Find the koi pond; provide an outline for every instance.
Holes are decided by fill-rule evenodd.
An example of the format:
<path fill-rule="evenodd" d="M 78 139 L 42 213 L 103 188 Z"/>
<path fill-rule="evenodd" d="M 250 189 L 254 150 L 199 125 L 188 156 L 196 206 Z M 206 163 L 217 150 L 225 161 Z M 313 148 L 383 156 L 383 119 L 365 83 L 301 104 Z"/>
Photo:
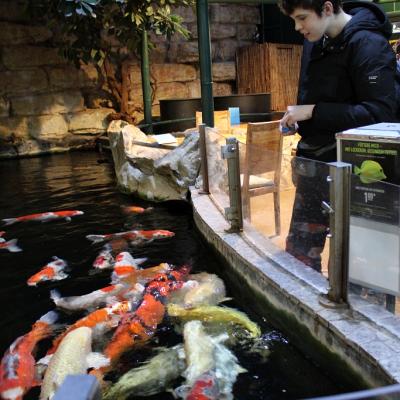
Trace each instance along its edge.
<path fill-rule="evenodd" d="M 12 252 L 0 247 L 1 283 L 0 298 L 2 306 L 0 348 L 2 356 L 16 338 L 29 332 L 36 320 L 51 310 L 55 310 L 58 315 L 53 336 L 40 341 L 36 349 L 35 360 L 43 357 L 51 346 L 53 337 L 88 313 L 82 310 L 75 312 L 58 309 L 49 295 L 55 288 L 60 296 L 79 296 L 110 285 L 111 269 L 93 269 L 93 262 L 104 248 L 105 242 L 87 239 L 86 235 L 101 235 L 133 230 L 166 230 L 176 233 L 171 237 L 131 244 L 127 247 L 116 241 L 114 251 L 128 251 L 135 259 L 147 258 L 139 267 L 144 269 L 164 263 L 176 266 L 190 265 L 192 273 L 219 271 L 222 262 L 204 242 L 194 226 L 190 204 L 181 200 L 152 204 L 119 192 L 115 184 L 113 167 L 109 159 L 95 152 L 73 152 L 68 154 L 0 161 L 1 196 L 0 201 L 0 220 L 38 213 L 80 209 L 84 214 L 73 216 L 70 221 L 61 218 L 45 222 L 35 221 L 20 221 L 9 225 L 1 224 L 2 238 L 6 241 L 16 238 L 20 252 Z M 299 399 L 338 393 L 346 390 L 295 349 L 285 337 L 252 311 L 252 304 L 241 304 L 226 287 L 226 300 L 219 306 L 239 309 L 261 328 L 261 337 L 256 341 L 228 340 L 226 346 L 236 357 L 241 369 L 234 384 L 231 399 Z M 183 342 L 182 331 L 167 314 L 152 336 L 141 346 L 125 353 L 116 366 L 109 369 L 106 378 L 115 383 L 121 375 L 154 356 L 158 348 L 169 348 Z M 28 286 L 27 280 L 52 261 L 53 256 L 66 261 L 63 279 L 39 283 L 35 286 Z M 172 390 L 184 384 L 186 379 L 181 376 L 176 378 L 160 393 L 145 397 L 128 398 L 173 399 Z M 34 399 L 39 398 L 40 388 L 32 387 L 23 398 Z M 126 206 L 153 207 L 143 213 L 127 210 Z M 98 343 L 95 351 L 103 351 Z M 103 334 L 110 339 L 110 334 Z"/>

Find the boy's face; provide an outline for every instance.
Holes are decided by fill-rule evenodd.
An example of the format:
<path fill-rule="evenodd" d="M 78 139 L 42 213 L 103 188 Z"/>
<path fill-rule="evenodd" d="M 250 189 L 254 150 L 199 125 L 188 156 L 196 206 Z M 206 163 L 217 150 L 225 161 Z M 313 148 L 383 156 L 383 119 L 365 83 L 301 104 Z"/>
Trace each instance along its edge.
<path fill-rule="evenodd" d="M 310 9 L 305 9 L 300 7 L 296 8 L 290 16 L 295 22 L 295 29 L 301 33 L 307 40 L 311 42 L 315 42 L 322 38 L 322 36 L 326 33 L 328 26 L 329 21 L 326 17 L 325 11 L 323 11 L 320 17 L 314 10 Z"/>

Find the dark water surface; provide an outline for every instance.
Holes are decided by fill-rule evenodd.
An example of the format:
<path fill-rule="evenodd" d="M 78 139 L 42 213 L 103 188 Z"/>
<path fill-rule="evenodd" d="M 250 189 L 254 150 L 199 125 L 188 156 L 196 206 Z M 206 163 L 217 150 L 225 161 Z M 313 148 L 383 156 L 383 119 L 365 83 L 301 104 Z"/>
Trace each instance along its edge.
<path fill-rule="evenodd" d="M 76 152 L 67 154 L 17 160 L 0 161 L 0 218 L 8 218 L 41 212 L 72 209 L 83 210 L 85 215 L 73 217 L 71 222 L 60 220 L 45 223 L 35 222 L 20 223 L 0 228 L 6 231 L 5 239 L 17 238 L 23 253 L 12 253 L 0 250 L 0 297 L 1 311 L 0 334 L 0 350 L 2 355 L 15 338 L 28 332 L 32 324 L 42 315 L 55 307 L 49 297 L 50 289 L 57 288 L 63 296 L 84 294 L 109 284 L 110 270 L 94 273 L 91 264 L 104 244 L 93 244 L 84 237 L 89 234 L 113 233 L 131 229 L 167 229 L 177 233 L 174 238 L 154 242 L 129 249 L 134 257 L 148 257 L 144 267 L 156 265 L 162 261 L 178 265 L 191 261 L 194 271 L 212 271 L 220 262 L 213 253 L 203 242 L 194 225 L 190 204 L 183 202 L 167 202 L 159 204 L 151 204 L 155 208 L 153 212 L 134 216 L 126 216 L 121 211 L 120 205 L 132 205 L 149 206 L 150 204 L 120 193 L 116 190 L 112 164 L 98 162 L 100 155 L 93 152 Z M 250 353 L 240 348 L 233 349 L 241 365 L 249 371 L 239 376 L 234 388 L 234 399 L 296 399 L 340 392 L 342 388 L 290 345 L 283 335 L 251 313 L 251 305 L 236 304 L 234 299 L 225 304 L 245 310 L 250 317 L 261 325 L 265 340 L 271 350 L 270 356 L 266 360 L 256 353 Z M 52 256 L 57 256 L 68 261 L 70 278 L 56 282 L 44 283 L 38 287 L 27 287 L 26 280 L 50 261 Z M 134 363 L 143 359 L 151 347 L 172 345 L 181 341 L 181 337 L 175 333 L 169 324 L 165 323 L 156 339 L 137 355 Z M 150 399 L 173 399 L 169 393 L 163 393 Z M 38 397 L 38 389 L 33 389 L 26 398 L 33 399 Z M 78 316 L 67 316 L 60 314 L 61 319 L 76 318 Z M 42 354 L 45 349 L 38 349 Z"/>

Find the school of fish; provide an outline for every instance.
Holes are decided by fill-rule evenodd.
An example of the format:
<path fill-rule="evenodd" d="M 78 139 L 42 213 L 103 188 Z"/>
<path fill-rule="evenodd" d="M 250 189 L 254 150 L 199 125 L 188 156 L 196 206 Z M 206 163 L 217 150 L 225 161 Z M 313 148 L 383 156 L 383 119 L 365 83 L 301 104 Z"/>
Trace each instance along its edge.
<path fill-rule="evenodd" d="M 131 254 L 132 246 L 156 240 L 174 238 L 174 231 L 161 230 L 133 230 L 114 233 L 87 235 L 87 239 L 94 243 L 106 242 L 92 264 L 94 273 L 110 271 L 109 284 L 86 294 L 62 297 L 60 289 L 51 289 L 49 295 L 58 311 L 50 311 L 35 322 L 29 332 L 15 339 L 3 356 L 0 366 L 0 398 L 6 400 L 19 400 L 35 386 L 41 386 L 39 400 L 51 400 L 68 374 L 92 374 L 100 381 L 105 399 L 126 399 L 133 394 L 147 396 L 173 389 L 175 381 L 181 377 L 185 378 L 185 383 L 174 390 L 176 396 L 189 400 L 232 399 L 232 388 L 238 374 L 245 372 L 232 352 L 223 343 L 228 337 L 227 333 L 217 336 L 207 333 L 207 322 L 215 322 L 222 327 L 232 323 L 249 332 L 249 338 L 259 337 L 261 333 L 257 325 L 242 312 L 217 305 L 227 299 L 224 283 L 217 275 L 205 273 L 191 274 L 191 265 L 175 266 L 165 262 L 142 269 L 142 264 L 150 260 L 146 258 L 136 258 Z M 141 367 L 132 369 L 114 382 L 109 381 L 108 373 L 117 369 L 123 355 L 149 341 L 156 335 L 160 324 L 164 322 L 166 316 L 171 316 L 170 323 L 183 324 L 183 343 L 169 349 L 159 349 L 158 354 Z M 32 287 L 69 278 L 68 262 L 53 255 L 51 260 L 28 279 L 26 283 Z M 44 222 L 61 219 L 70 221 L 72 217 L 85 214 L 78 210 L 39 213 L 2 220 L 6 226 L 19 222 L 35 221 Z M 6 231 L 0 231 L 0 248 L 13 252 L 22 251 L 17 245 L 17 239 L 5 240 Z M 80 318 L 70 325 L 55 324 L 62 312 L 72 313 L 80 312 Z M 52 339 L 45 356 L 39 360 L 35 360 L 35 350 L 39 341 Z M 151 212 L 153 207 L 121 206 L 122 213 L 134 215 Z"/>

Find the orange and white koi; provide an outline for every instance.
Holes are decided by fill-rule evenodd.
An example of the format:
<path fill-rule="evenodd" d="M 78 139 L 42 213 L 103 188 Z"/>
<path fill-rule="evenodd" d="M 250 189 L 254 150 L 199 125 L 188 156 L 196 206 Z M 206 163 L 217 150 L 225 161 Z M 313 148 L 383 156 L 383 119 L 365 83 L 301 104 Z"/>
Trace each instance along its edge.
<path fill-rule="evenodd" d="M 0 368 L 0 397 L 5 400 L 20 400 L 28 392 L 30 388 L 39 384 L 35 378 L 35 361 L 33 353 L 38 342 L 52 334 L 52 324 L 57 320 L 57 313 L 51 311 L 39 319 L 32 327 L 31 331 L 24 335 L 17 338 L 8 349 L 1 361 Z"/>
<path fill-rule="evenodd" d="M 120 252 L 115 258 L 115 263 L 113 268 L 113 272 L 111 277 L 113 283 L 119 282 L 121 279 L 126 277 L 138 270 L 140 264 L 141 264 L 147 260 L 147 258 L 141 258 L 137 259 L 133 258 L 129 252 Z"/>
<path fill-rule="evenodd" d="M 80 215 L 85 214 L 81 211 L 77 210 L 68 210 L 64 211 L 59 211 L 39 213 L 33 214 L 12 218 L 2 219 L 5 225 L 10 225 L 19 222 L 35 221 L 39 221 L 44 222 L 56 219 L 64 219 L 70 222 L 71 217 Z"/>
<path fill-rule="evenodd" d="M 126 214 L 139 214 L 151 211 L 152 209 L 153 211 L 153 207 L 143 208 L 144 207 L 134 206 L 122 206 L 121 204 L 121 207 L 122 211 Z"/>
<path fill-rule="evenodd" d="M 86 237 L 94 243 L 96 243 L 111 240 L 118 238 L 122 238 L 128 241 L 135 243 L 139 243 L 147 241 L 151 241 L 157 239 L 167 238 L 175 236 L 174 232 L 166 230 L 133 230 L 111 234 L 95 235 L 87 235 Z"/>
<path fill-rule="evenodd" d="M 0 240 L 0 249 L 8 250 L 10 252 L 20 252 L 23 250 L 18 246 L 17 245 L 17 239 L 12 239 L 8 241 L 4 241 L 4 238 L 1 242 Z"/>
<path fill-rule="evenodd" d="M 56 306 L 63 309 L 72 311 L 81 310 L 85 310 L 94 309 L 101 305 L 108 304 L 117 299 L 117 295 L 127 290 L 126 286 L 122 284 L 118 284 L 114 285 L 111 285 L 94 291 L 84 295 L 79 296 L 75 296 L 61 297 L 60 293 L 56 290 L 50 290 L 50 296 Z"/>
<path fill-rule="evenodd" d="M 67 265 L 65 261 L 55 256 L 54 255 L 53 261 L 49 263 L 45 266 L 38 272 L 30 277 L 26 283 L 30 286 L 35 286 L 39 283 L 45 281 L 55 281 L 64 279 L 69 276 L 63 271 Z"/>
<path fill-rule="evenodd" d="M 118 323 L 120 316 L 132 310 L 133 306 L 131 302 L 127 301 L 122 301 L 106 307 L 97 310 L 80 319 L 70 326 L 61 334 L 54 339 L 51 349 L 47 353 L 47 355 L 52 354 L 55 352 L 63 338 L 70 332 L 80 327 L 94 328 L 99 325 L 103 324 L 106 330 L 108 328 L 110 329 Z"/>
<path fill-rule="evenodd" d="M 140 304 L 134 313 L 125 315 L 122 319 L 118 327 L 111 340 L 104 351 L 104 355 L 110 359 L 110 366 L 94 371 L 93 374 L 101 380 L 104 373 L 108 371 L 111 366 L 117 362 L 122 354 L 137 344 L 142 344 L 151 338 L 155 333 L 158 326 L 163 320 L 166 310 L 165 302 L 167 296 L 170 292 L 180 288 L 189 272 L 189 267 L 183 266 L 179 270 L 175 270 L 168 273 L 162 273 L 157 275 L 146 287 L 144 296 Z"/>

